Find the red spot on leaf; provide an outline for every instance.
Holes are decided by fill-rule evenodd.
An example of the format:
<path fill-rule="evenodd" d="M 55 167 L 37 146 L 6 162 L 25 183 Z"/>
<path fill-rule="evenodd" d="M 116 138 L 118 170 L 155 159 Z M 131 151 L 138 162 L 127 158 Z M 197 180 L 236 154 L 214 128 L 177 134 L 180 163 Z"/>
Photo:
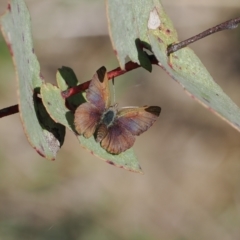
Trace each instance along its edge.
<path fill-rule="evenodd" d="M 163 43 L 163 41 L 158 37 L 157 39 L 159 43 Z"/>
<path fill-rule="evenodd" d="M 40 71 L 39 76 L 41 79 L 42 80 L 44 80 L 44 78 L 42 74 L 41 73 Z"/>
<path fill-rule="evenodd" d="M 7 9 L 11 12 L 11 5 L 12 4 L 8 3 Z"/>
<path fill-rule="evenodd" d="M 117 55 L 118 54 L 117 50 L 114 49 L 114 54 Z"/>
<path fill-rule="evenodd" d="M 115 165 L 114 162 L 113 162 L 109 160 L 106 161 L 106 162 L 111 165 Z"/>
<path fill-rule="evenodd" d="M 13 53 L 12 45 L 9 43 L 7 43 L 8 48 L 11 55 L 11 56 L 15 55 Z"/>
<path fill-rule="evenodd" d="M 40 144 L 41 150 L 36 148 L 35 149 L 39 155 L 45 158 L 45 155 L 43 153 L 43 148 Z"/>
<path fill-rule="evenodd" d="M 173 68 L 173 66 L 171 62 L 168 62 L 168 65 L 171 67 L 169 68 Z"/>
<path fill-rule="evenodd" d="M 168 29 L 166 29 L 166 33 L 168 34 L 172 32 Z"/>

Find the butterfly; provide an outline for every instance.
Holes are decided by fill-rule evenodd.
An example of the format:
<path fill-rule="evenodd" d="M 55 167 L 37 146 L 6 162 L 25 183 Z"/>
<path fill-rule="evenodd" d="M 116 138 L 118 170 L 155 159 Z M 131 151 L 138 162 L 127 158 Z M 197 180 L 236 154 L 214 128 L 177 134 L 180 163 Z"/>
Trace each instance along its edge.
<path fill-rule="evenodd" d="M 107 71 L 105 67 L 102 67 L 97 70 L 90 83 L 89 87 L 86 91 L 86 97 L 87 101 L 79 106 L 76 110 L 74 116 L 74 123 L 77 132 L 87 138 L 94 136 L 96 141 L 100 143 L 101 147 L 111 154 L 119 154 L 132 147 L 135 141 L 135 136 L 140 135 L 151 127 L 160 114 L 161 108 L 157 106 L 131 107 L 117 109 L 117 104 L 111 105 L 111 99 L 109 86 L 108 82 Z"/>

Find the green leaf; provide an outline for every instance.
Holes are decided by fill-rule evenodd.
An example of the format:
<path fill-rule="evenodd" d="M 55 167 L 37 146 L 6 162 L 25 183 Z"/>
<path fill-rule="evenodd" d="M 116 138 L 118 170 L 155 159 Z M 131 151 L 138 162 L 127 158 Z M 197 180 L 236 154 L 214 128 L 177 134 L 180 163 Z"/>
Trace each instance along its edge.
<path fill-rule="evenodd" d="M 176 32 L 171 21 L 164 11 L 160 1 L 156 0 L 151 1 L 147 0 L 125 0 L 121 1 L 115 0 L 107 1 L 109 29 L 113 45 L 121 66 L 123 69 L 127 56 L 133 61 L 139 63 L 138 50 L 135 46 L 136 39 L 149 47 L 159 61 L 159 65 L 175 80 L 180 83 L 186 92 L 193 98 L 222 118 L 239 131 L 240 131 L 240 109 L 223 91 L 215 82 L 204 66 L 191 49 L 187 47 L 167 56 L 167 49 L 168 45 L 178 41 Z"/>
<path fill-rule="evenodd" d="M 141 45 L 145 45 L 142 43 L 143 35 L 147 34 L 143 32 L 146 26 L 145 26 L 148 21 L 144 22 L 146 13 L 148 13 L 150 9 L 150 4 L 152 4 L 152 1 L 146 0 L 124 0 L 120 1 L 116 0 L 106 0 L 107 8 L 107 13 L 108 17 L 109 31 L 115 53 L 119 61 L 120 67 L 124 70 L 126 60 L 128 57 L 134 62 L 139 64 L 151 72 L 151 68 L 149 68 L 150 63 L 148 58 L 145 53 L 141 49 Z"/>
<path fill-rule="evenodd" d="M 55 123 L 49 116 L 42 104 L 41 100 L 38 95 L 41 86 L 43 82 L 40 72 L 40 67 L 36 55 L 35 55 L 32 41 L 30 21 L 30 16 L 27 8 L 23 0 L 12 0 L 8 5 L 8 10 L 1 18 L 1 29 L 12 56 L 16 70 L 18 85 L 18 99 L 20 115 L 25 133 L 30 143 L 37 152 L 42 156 L 48 159 L 54 160 L 57 152 L 63 143 L 65 134 L 65 127 Z"/>
<path fill-rule="evenodd" d="M 153 50 L 157 58 L 165 69 L 172 77 L 174 79 L 180 83 L 189 95 L 200 103 L 207 108 L 212 111 L 239 131 L 240 131 L 240 109 L 223 91 L 213 80 L 211 76 L 201 62 L 190 48 L 185 48 L 173 54 L 171 61 L 172 69 L 166 61 L 162 61 L 165 57 L 159 49 L 159 44 L 158 40 L 153 36 L 151 40 Z"/>
<path fill-rule="evenodd" d="M 57 83 L 61 91 L 67 90 L 69 88 L 76 86 L 78 83 L 77 77 L 71 68 L 63 66 L 62 68 L 58 69 L 57 76 L 56 75 L 57 81 Z M 68 98 L 67 101 L 69 108 L 75 110 L 81 103 L 85 102 L 85 98 L 84 98 L 82 93 L 78 93 Z"/>
<path fill-rule="evenodd" d="M 65 101 L 62 97 L 61 95 L 61 91 L 58 87 L 54 86 L 50 83 L 44 83 L 46 84 L 42 84 L 41 89 L 42 100 L 45 107 L 47 111 L 53 120 L 57 123 L 59 123 L 63 125 L 69 129 L 75 132 L 75 130 L 73 122 L 74 116 L 72 112 L 65 106 Z"/>
<path fill-rule="evenodd" d="M 49 83 L 41 85 L 41 92 L 43 103 L 51 117 L 58 123 L 60 123 L 65 126 L 76 134 L 80 143 L 82 147 L 88 150 L 93 154 L 98 157 L 102 159 L 108 163 L 127 170 L 135 172 L 142 173 L 142 171 L 133 150 L 130 149 L 120 154 L 116 155 L 110 154 L 103 149 L 100 144 L 95 141 L 94 137 L 87 139 L 82 136 L 77 135 L 75 130 L 74 123 L 74 116 L 73 112 L 68 109 L 65 105 L 65 101 L 61 95 L 61 91 L 68 89 L 68 84 L 73 86 L 74 82 L 74 75 L 72 74 L 68 75 L 67 84 L 62 76 L 66 77 L 63 71 L 73 71 L 68 68 L 64 67 L 57 72 L 57 80 L 58 84 L 61 88 L 61 90 L 57 87 Z M 80 105 L 84 100 L 83 96 L 78 96 L 78 105 Z M 74 99 L 76 104 L 77 99 Z"/>
<path fill-rule="evenodd" d="M 127 58 L 136 63 L 140 64 L 139 49 L 140 44 L 146 48 L 151 48 L 150 43 L 148 39 L 148 25 L 151 12 L 155 12 L 157 8 L 157 11 L 161 19 L 161 24 L 165 26 L 164 30 L 168 29 L 172 29 L 171 33 L 164 34 L 168 43 L 169 44 L 176 40 L 176 31 L 173 29 L 171 21 L 168 20 L 159 0 L 155 0 L 151 1 L 147 0 L 124 0 L 120 1 L 116 0 L 106 0 L 109 32 L 111 38 L 112 44 L 118 59 L 121 68 L 124 69 L 125 64 Z M 159 32 L 159 29 L 155 30 Z"/>

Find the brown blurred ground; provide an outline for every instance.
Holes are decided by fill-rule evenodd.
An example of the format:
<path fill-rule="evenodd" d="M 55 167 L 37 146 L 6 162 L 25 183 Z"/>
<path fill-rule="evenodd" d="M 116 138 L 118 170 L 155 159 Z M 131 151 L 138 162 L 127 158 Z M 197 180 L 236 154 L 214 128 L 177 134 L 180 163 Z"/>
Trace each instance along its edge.
<path fill-rule="evenodd" d="M 162 107 L 162 112 L 158 122 L 147 132 L 138 138 L 134 147 L 145 174 L 139 175 L 115 168 L 96 158 L 80 147 L 75 137 L 68 132 L 64 145 L 55 162 L 50 162 L 38 156 L 30 146 L 23 133 L 18 114 L 0 120 L 0 239 L 138 239 L 143 240 L 148 239 L 181 240 L 240 239 L 240 133 L 235 130 L 187 96 L 181 87 L 159 68 L 155 67 L 151 74 L 139 69 L 116 79 L 116 98 L 121 106 L 132 105 L 158 105 Z M 108 37 L 104 5 L 104 1 L 47 1 L 27 0 L 32 17 L 35 47 L 46 81 L 55 82 L 56 69 L 64 65 L 73 68 L 81 82 L 90 79 L 96 69 L 104 64 L 109 70 L 116 67 L 117 63 Z M 240 47 L 240 29 L 215 34 L 191 46 L 217 82 L 232 99 L 240 106 Z M 240 15 L 240 5 L 239 1 L 196 1 L 168 1 L 163 2 L 179 33 L 179 39 L 185 39 L 223 21 Z M 1 39 L 0 44 L 0 108 L 16 104 L 16 87 L 13 67 L 5 46 Z M 6 1 L 0 0 L 0 13 L 6 8 Z"/>

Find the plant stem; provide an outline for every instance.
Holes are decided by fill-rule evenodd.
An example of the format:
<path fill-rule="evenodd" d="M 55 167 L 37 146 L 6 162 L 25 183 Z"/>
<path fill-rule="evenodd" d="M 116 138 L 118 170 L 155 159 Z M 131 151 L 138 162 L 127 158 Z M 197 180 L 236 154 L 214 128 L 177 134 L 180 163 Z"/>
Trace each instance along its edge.
<path fill-rule="evenodd" d="M 136 63 L 129 61 L 125 66 L 125 70 L 123 70 L 119 67 L 107 73 L 108 77 L 109 80 L 115 77 L 119 76 L 123 74 L 139 67 L 141 66 Z M 85 90 L 88 88 L 90 81 L 91 80 L 88 81 L 83 83 L 75 87 L 74 87 L 62 92 L 62 95 L 65 99 L 76 94 Z M 13 106 L 7 107 L 3 109 L 0 109 L 0 118 L 8 116 L 16 113 L 19 112 L 18 104 Z M 154 55 L 149 56 L 149 58 L 152 63 L 153 64 L 157 64 L 158 62 Z"/>
<path fill-rule="evenodd" d="M 140 65 L 131 61 L 129 61 L 129 62 L 125 64 L 125 70 L 123 70 L 119 67 L 107 73 L 108 79 L 110 80 L 113 78 L 121 75 L 132 70 L 140 67 Z M 88 81 L 83 83 L 75 87 L 70 88 L 67 90 L 62 92 L 62 97 L 66 99 L 67 98 L 81 92 L 86 90 L 88 87 L 91 80 Z M 154 55 L 150 55 L 149 58 L 152 64 L 158 64 L 158 62 Z"/>
<path fill-rule="evenodd" d="M 215 26 L 204 31 L 190 38 L 175 44 L 170 44 L 167 49 L 168 56 L 172 53 L 177 51 L 182 48 L 183 48 L 192 43 L 207 36 L 220 31 L 229 29 L 233 29 L 237 27 L 240 22 L 240 17 L 239 17 L 227 21 Z"/>
<path fill-rule="evenodd" d="M 19 110 L 18 105 L 12 105 L 14 106 L 9 106 L 11 107 L 4 108 L 0 110 L 0 118 L 10 115 L 14 114 L 18 112 L 19 112 Z"/>

